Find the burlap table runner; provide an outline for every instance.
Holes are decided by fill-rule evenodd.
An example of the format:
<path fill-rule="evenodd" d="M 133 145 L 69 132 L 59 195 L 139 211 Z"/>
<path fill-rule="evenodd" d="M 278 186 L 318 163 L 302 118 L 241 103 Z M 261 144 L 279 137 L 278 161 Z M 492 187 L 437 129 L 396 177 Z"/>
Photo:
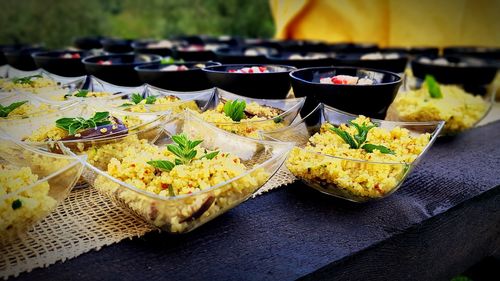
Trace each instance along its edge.
<path fill-rule="evenodd" d="M 156 229 L 132 215 L 114 206 L 112 202 L 92 188 L 79 188 L 72 191 L 65 201 L 57 207 L 56 211 L 40 222 L 21 240 L 0 249 L 0 277 L 6 279 L 11 276 L 16 276 L 23 272 L 28 272 L 36 268 L 46 267 L 57 262 L 73 258 L 92 250 L 98 250 L 102 247 L 116 243 L 122 240 L 141 236 Z M 254 197 L 280 186 L 292 183 L 296 178 L 283 166 L 264 186 L 255 193 Z"/>
<path fill-rule="evenodd" d="M 57 262 L 73 258 L 92 250 L 98 250 L 104 246 L 113 244 L 128 238 L 140 237 L 154 228 L 133 216 L 115 207 L 113 203 L 92 188 L 83 188 L 74 190 L 65 201 L 50 215 L 42 221 L 21 240 L 15 243 L 0 249 L 0 277 L 6 279 L 11 276 L 16 276 L 23 272 L 28 272 L 36 268 L 46 267 Z M 255 193 L 254 197 L 284 185 L 291 184 L 296 178 L 283 166 L 264 186 Z M 496 103 L 489 114 L 479 125 L 483 125 L 500 119 L 500 104 Z"/>

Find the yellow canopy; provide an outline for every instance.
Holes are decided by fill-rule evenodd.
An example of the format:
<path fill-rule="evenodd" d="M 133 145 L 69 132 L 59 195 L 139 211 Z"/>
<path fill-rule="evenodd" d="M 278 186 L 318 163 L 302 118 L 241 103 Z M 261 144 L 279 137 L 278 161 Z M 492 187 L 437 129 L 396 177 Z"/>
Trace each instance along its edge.
<path fill-rule="evenodd" d="M 276 23 L 276 39 L 311 39 L 335 42 L 377 43 L 381 46 L 436 46 L 440 47 L 458 45 L 466 45 L 500 47 L 500 1 L 490 0 L 419 0 L 415 1 L 395 0 L 270 0 L 271 9 Z"/>

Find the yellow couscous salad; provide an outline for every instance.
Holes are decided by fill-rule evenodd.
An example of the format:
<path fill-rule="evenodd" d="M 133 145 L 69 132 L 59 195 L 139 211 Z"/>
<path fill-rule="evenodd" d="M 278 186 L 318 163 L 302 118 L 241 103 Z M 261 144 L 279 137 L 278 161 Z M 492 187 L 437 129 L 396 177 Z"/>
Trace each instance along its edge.
<path fill-rule="evenodd" d="M 455 85 L 439 85 L 435 82 L 430 82 L 433 78 L 428 78 L 427 82 L 419 89 L 400 93 L 395 99 L 388 111 L 387 120 L 412 121 L 445 121 L 444 133 L 458 133 L 474 126 L 487 112 L 489 105 L 482 97 L 473 95 L 466 92 L 460 87 Z"/>
<path fill-rule="evenodd" d="M 122 121 L 110 115 L 109 112 L 96 112 L 92 117 L 87 119 L 80 117 L 67 117 L 56 120 L 53 125 L 46 125 L 39 128 L 30 135 L 26 137 L 22 140 L 30 142 L 42 142 L 64 140 L 91 139 L 100 138 L 113 134 L 127 133 L 128 123 Z"/>
<path fill-rule="evenodd" d="M 178 97 L 172 95 L 166 96 L 149 96 L 144 98 L 139 94 L 132 94 L 130 100 L 124 103 L 120 106 L 126 111 L 141 113 L 166 111 L 171 110 L 175 113 L 179 113 L 186 109 L 190 109 L 195 111 L 199 111 L 199 108 L 194 100 L 184 102 Z"/>
<path fill-rule="evenodd" d="M 5 241 L 14 238 L 21 232 L 25 231 L 28 226 L 45 216 L 49 212 L 56 206 L 57 201 L 49 196 L 49 184 L 46 182 L 42 182 L 35 186 L 23 191 L 19 191 L 22 189 L 36 183 L 39 179 L 37 175 L 32 173 L 30 167 L 23 167 L 21 168 L 4 164 L 0 164 L 0 198 L 4 198 L 0 202 L 0 239 Z"/>
<path fill-rule="evenodd" d="M 291 152 L 286 163 L 289 170 L 297 177 L 310 183 L 315 183 L 325 188 L 331 188 L 348 197 L 380 198 L 389 193 L 398 185 L 405 174 L 409 165 L 423 152 L 430 140 L 430 134 L 421 134 L 413 137 L 408 129 L 396 127 L 390 130 L 375 126 L 368 118 L 361 116 L 347 124 L 336 127 L 327 122 L 323 124 L 319 132 L 310 137 L 306 146 L 302 148 L 295 147 Z"/>
<path fill-rule="evenodd" d="M 31 116 L 46 113 L 54 112 L 56 110 L 49 105 L 44 103 L 38 104 L 40 105 L 35 105 L 26 100 L 27 101 L 21 101 L 8 104 L 0 104 L 0 118 L 7 119 L 11 119 L 28 118 Z"/>
<path fill-rule="evenodd" d="M 111 97 L 113 94 L 109 92 L 104 92 L 98 91 L 100 92 L 85 90 L 87 89 L 81 89 L 68 94 L 62 96 L 62 100 L 66 100 L 72 98 L 104 98 Z"/>
<path fill-rule="evenodd" d="M 14 78 L 3 82 L 1 86 L 4 91 L 19 91 L 24 92 L 37 93 L 43 89 L 54 89 L 59 87 L 58 83 L 53 80 L 46 78 L 41 75 L 33 75 L 31 76 L 22 77 L 18 78 Z"/>
<path fill-rule="evenodd" d="M 202 140 L 189 140 L 184 134 L 172 136 L 174 143 L 164 146 L 158 146 L 139 139 L 134 135 L 128 136 L 121 142 L 105 145 L 87 151 L 88 161 L 94 166 L 104 168 L 109 175 L 121 181 L 154 195 L 173 198 L 184 195 L 193 194 L 193 197 L 187 197 L 174 201 L 162 202 L 120 186 L 106 177 L 101 175 L 96 178 L 94 186 L 98 189 L 121 200 L 131 209 L 159 227 L 167 228 L 172 232 L 181 232 L 194 225 L 210 219 L 224 209 L 229 208 L 250 195 L 255 189 L 263 184 L 271 176 L 265 170 L 259 169 L 230 183 L 226 186 L 210 193 L 192 194 L 207 189 L 242 175 L 252 168 L 245 166 L 238 157 L 221 151 L 210 151 L 200 147 Z"/>
<path fill-rule="evenodd" d="M 283 119 L 279 115 L 283 113 L 283 110 L 271 107 L 261 105 L 255 102 L 246 103 L 245 101 L 233 100 L 235 101 L 228 100 L 230 101 L 222 101 L 215 109 L 206 111 L 197 115 L 207 122 L 211 123 L 224 130 L 240 135 L 253 138 L 259 138 L 258 131 L 272 131 L 284 127 Z"/>

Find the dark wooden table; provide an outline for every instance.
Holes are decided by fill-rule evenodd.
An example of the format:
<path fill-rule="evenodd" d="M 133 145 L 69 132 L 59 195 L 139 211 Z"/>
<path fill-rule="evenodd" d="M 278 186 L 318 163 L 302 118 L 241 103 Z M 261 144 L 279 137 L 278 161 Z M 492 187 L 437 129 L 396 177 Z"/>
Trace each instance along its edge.
<path fill-rule="evenodd" d="M 125 241 L 49 267 L 20 275 L 19 280 L 106 280 L 121 279 L 144 280 L 289 280 L 301 278 L 315 280 L 448 280 L 486 256 L 500 254 L 500 121 L 470 131 L 454 138 L 440 138 L 398 192 L 386 199 L 366 204 L 355 204 L 326 196 L 299 183 L 277 190 L 250 200 L 189 234 L 177 236 L 152 233 L 140 239 Z"/>

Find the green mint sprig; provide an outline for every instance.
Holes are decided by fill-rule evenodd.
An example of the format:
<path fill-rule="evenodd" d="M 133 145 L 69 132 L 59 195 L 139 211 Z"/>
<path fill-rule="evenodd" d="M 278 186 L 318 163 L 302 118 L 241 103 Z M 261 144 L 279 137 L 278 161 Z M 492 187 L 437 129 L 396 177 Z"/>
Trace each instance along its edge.
<path fill-rule="evenodd" d="M 60 128 L 64 130 L 68 131 L 69 135 L 73 135 L 79 130 L 91 128 L 97 128 L 97 127 L 111 124 L 109 112 L 96 112 L 92 118 L 86 119 L 80 117 L 72 118 L 63 118 L 56 120 L 56 127 Z"/>
<path fill-rule="evenodd" d="M 351 149 L 363 149 L 369 153 L 373 153 L 374 150 L 378 150 L 384 154 L 395 154 L 395 152 L 386 147 L 381 145 L 377 145 L 366 143 L 366 138 L 367 140 L 368 132 L 377 125 L 368 125 L 364 123 L 360 125 L 351 121 L 349 121 L 350 126 L 356 127 L 357 133 L 354 135 L 349 134 L 348 132 L 336 127 L 329 128 L 334 132 L 348 144 Z"/>
<path fill-rule="evenodd" d="M 28 102 L 29 101 L 21 101 L 19 102 L 15 102 L 7 106 L 4 106 L 0 104 L 0 117 L 6 117 L 14 110 L 19 107 Z"/>
<path fill-rule="evenodd" d="M 147 98 L 143 98 L 141 94 L 135 93 L 133 93 L 130 99 L 131 102 L 132 100 L 132 103 L 125 103 L 120 106 L 123 107 L 135 105 L 136 105 L 140 103 L 144 100 L 146 100 L 145 104 L 154 104 L 156 101 L 156 97 L 154 96 L 148 96 Z"/>
<path fill-rule="evenodd" d="M 186 135 L 182 134 L 172 136 L 173 144 L 167 145 L 167 149 L 171 152 L 177 157 L 173 162 L 166 160 L 156 160 L 148 161 L 147 163 L 152 166 L 161 170 L 167 171 L 171 171 L 176 165 L 186 165 L 190 163 L 194 160 L 197 154 L 196 146 L 203 142 L 203 140 L 196 140 L 192 141 L 188 139 Z M 213 158 L 218 155 L 219 151 L 212 151 L 214 152 L 207 153 L 198 158 L 199 159 L 207 158 L 209 160 Z"/>
<path fill-rule="evenodd" d="M 443 97 L 440 87 L 439 83 L 436 80 L 432 75 L 426 75 L 424 81 L 427 86 L 429 93 L 430 97 L 433 98 L 439 99 Z"/>
<path fill-rule="evenodd" d="M 231 101 L 227 101 L 224 105 L 223 110 L 226 116 L 230 117 L 232 120 L 238 122 L 245 118 L 246 116 L 244 112 L 246 107 L 246 102 L 243 100 L 235 100 Z"/>
<path fill-rule="evenodd" d="M 27 84 L 32 85 L 33 83 L 32 79 L 35 78 L 42 78 L 42 75 L 33 75 L 31 76 L 22 77 L 18 78 L 15 78 L 11 81 L 15 84 Z"/>

